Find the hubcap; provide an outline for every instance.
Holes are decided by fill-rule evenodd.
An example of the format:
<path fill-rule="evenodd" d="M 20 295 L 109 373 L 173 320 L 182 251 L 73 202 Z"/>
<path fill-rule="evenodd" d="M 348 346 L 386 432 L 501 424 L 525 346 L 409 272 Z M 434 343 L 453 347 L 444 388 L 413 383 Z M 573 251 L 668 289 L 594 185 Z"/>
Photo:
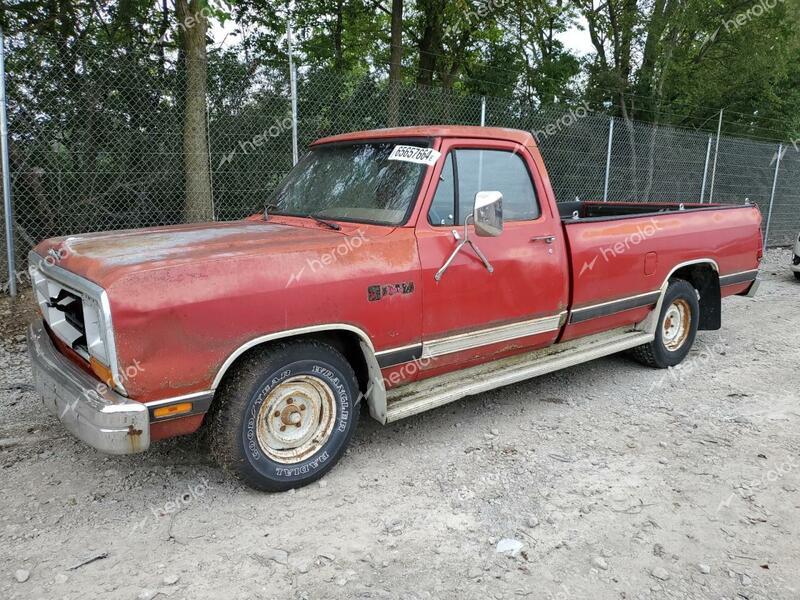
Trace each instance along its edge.
<path fill-rule="evenodd" d="M 668 308 L 665 314 L 662 329 L 662 338 L 665 345 L 669 350 L 674 352 L 684 345 L 689 336 L 691 317 L 691 310 L 687 301 L 683 299 L 676 299 Z"/>
<path fill-rule="evenodd" d="M 337 409 L 333 390 L 323 381 L 316 377 L 303 375 L 288 379 L 272 389 L 262 403 L 258 415 L 257 438 L 262 451 L 271 459 L 279 463 L 290 464 L 296 463 L 316 453 L 330 437 L 335 421 Z"/>

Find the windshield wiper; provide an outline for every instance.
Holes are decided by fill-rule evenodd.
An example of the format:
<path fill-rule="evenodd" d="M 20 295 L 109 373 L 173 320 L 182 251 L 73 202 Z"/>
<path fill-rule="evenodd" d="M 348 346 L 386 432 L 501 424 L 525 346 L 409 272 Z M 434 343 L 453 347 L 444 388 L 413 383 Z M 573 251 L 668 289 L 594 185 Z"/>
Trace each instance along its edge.
<path fill-rule="evenodd" d="M 318 223 L 329 228 L 337 231 L 341 230 L 341 226 L 336 223 L 325 220 L 319 217 L 314 214 L 309 214 L 305 216 L 312 219 Z"/>
<path fill-rule="evenodd" d="M 307 214 L 303 218 L 309 218 L 320 224 L 329 228 L 337 231 L 341 230 L 341 226 L 336 223 L 325 220 L 312 213 Z M 264 211 L 265 219 L 269 219 L 270 211 L 277 210 L 281 207 L 275 204 L 267 204 Z M 302 216 L 300 215 L 293 215 L 296 216 Z"/>

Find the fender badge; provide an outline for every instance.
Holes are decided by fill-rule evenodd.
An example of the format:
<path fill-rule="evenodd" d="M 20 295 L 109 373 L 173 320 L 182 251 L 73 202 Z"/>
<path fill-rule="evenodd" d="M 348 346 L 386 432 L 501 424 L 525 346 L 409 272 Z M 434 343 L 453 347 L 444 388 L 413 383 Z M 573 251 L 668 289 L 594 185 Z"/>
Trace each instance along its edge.
<path fill-rule="evenodd" d="M 368 301 L 373 302 L 378 301 L 389 296 L 410 294 L 414 292 L 415 288 L 414 282 L 404 282 L 400 283 L 383 285 L 372 285 L 367 288 L 368 296 Z"/>

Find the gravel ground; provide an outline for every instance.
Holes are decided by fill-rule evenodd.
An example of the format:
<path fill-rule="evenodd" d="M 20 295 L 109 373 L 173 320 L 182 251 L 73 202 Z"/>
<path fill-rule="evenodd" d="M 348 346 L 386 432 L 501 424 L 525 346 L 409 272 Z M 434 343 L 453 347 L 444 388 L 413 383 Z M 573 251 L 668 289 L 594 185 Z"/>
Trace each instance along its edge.
<path fill-rule="evenodd" d="M 22 308 L 0 305 L 4 343 L 0 350 L 0 553 L 2 598 L 442 598 L 631 599 L 635 598 L 792 599 L 800 598 L 800 406 L 797 399 L 800 386 L 800 286 L 788 270 L 789 251 L 772 250 L 765 261 L 760 296 L 725 300 L 722 331 L 701 333 L 689 358 L 679 368 L 661 372 L 643 367 L 623 356 L 611 357 L 475 397 L 384 428 L 365 417 L 347 455 L 324 481 L 299 491 L 273 495 L 257 493 L 233 482 L 206 458 L 197 435 L 159 443 L 143 456 L 106 457 L 72 439 L 35 399 L 20 333 Z"/>

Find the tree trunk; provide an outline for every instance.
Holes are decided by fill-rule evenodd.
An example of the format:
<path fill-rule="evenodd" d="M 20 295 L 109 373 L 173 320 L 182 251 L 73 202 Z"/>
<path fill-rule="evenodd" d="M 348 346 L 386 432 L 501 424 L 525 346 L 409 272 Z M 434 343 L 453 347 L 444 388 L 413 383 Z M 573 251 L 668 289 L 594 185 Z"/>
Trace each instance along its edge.
<path fill-rule="evenodd" d="M 419 60 L 417 83 L 424 86 L 431 86 L 437 67 L 437 58 L 441 49 L 442 29 L 442 13 L 445 5 L 439 0 L 425 0 L 418 3 L 418 7 L 422 10 L 424 17 L 423 31 L 418 44 Z"/>
<path fill-rule="evenodd" d="M 663 84 L 663 59 L 665 44 L 670 55 L 672 46 L 668 45 L 670 37 L 674 37 L 676 29 L 669 26 L 679 4 L 671 0 L 656 0 L 650 22 L 647 26 L 646 40 L 642 56 L 642 62 L 637 75 L 636 93 L 640 96 L 655 98 L 646 106 L 640 107 L 646 110 L 652 110 L 659 100 L 654 97 L 659 91 L 659 72 L 661 72 L 660 78 Z"/>
<path fill-rule="evenodd" d="M 176 10 L 185 70 L 185 85 L 183 139 L 184 171 L 186 190 L 184 209 L 184 217 L 187 222 L 214 220 L 208 140 L 207 119 L 207 63 L 206 42 L 207 20 L 204 0 L 176 0 Z"/>
<path fill-rule="evenodd" d="M 343 0 L 337 0 L 336 7 L 334 34 L 334 71 L 340 73 L 344 71 L 343 48 L 343 30 L 344 26 L 343 19 Z"/>
<path fill-rule="evenodd" d="M 436 67 L 436 57 L 431 49 L 435 47 L 431 42 L 434 33 L 432 26 L 426 26 L 424 33 L 419 46 L 419 67 L 417 81 L 418 85 L 431 86 L 433 82 L 433 77 Z"/>
<path fill-rule="evenodd" d="M 402 45 L 403 27 L 403 0 L 393 0 L 392 5 L 390 42 L 391 46 L 389 82 L 388 125 L 393 128 L 399 125 L 400 99 L 402 75 L 402 65 L 403 49 Z"/>

